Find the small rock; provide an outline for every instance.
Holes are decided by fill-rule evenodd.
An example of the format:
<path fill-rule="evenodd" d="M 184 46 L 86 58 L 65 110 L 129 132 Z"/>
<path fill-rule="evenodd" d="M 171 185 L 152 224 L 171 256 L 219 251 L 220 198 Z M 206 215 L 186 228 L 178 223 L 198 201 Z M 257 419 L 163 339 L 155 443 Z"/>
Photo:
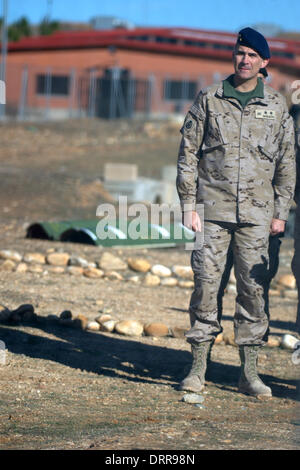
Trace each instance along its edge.
<path fill-rule="evenodd" d="M 83 330 L 85 330 L 87 326 L 88 322 L 88 320 L 86 316 L 82 314 L 79 314 L 74 318 L 73 323 L 74 326 Z"/>
<path fill-rule="evenodd" d="M 100 325 L 105 322 L 112 320 L 112 318 L 110 314 L 103 314 L 101 315 L 96 318 L 95 317 L 95 321 L 97 321 Z"/>
<path fill-rule="evenodd" d="M 59 318 L 64 320 L 68 319 L 72 319 L 72 312 L 69 310 L 65 310 L 63 311 L 62 311 L 59 317 Z"/>
<path fill-rule="evenodd" d="M 28 312 L 33 314 L 34 312 L 34 308 L 32 304 L 21 304 L 20 306 L 15 309 L 10 313 L 15 314 L 22 316 L 27 312 L 28 314 Z"/>
<path fill-rule="evenodd" d="M 134 276 L 129 276 L 127 279 L 127 281 L 133 283 L 138 284 L 140 281 L 140 277 L 137 275 L 132 275 Z"/>
<path fill-rule="evenodd" d="M 281 341 L 280 338 L 279 338 L 275 336 L 269 336 L 267 344 L 268 347 L 279 347 L 281 345 Z"/>
<path fill-rule="evenodd" d="M 123 276 L 119 273 L 116 271 L 107 271 L 104 273 L 104 277 L 110 280 L 117 280 L 121 281 L 124 280 Z"/>
<path fill-rule="evenodd" d="M 160 264 L 155 264 L 157 265 L 153 265 L 151 269 L 152 274 L 156 275 L 160 277 L 170 277 L 172 273 L 170 269 L 169 268 L 165 266 Z"/>
<path fill-rule="evenodd" d="M 100 326 L 98 322 L 94 321 L 89 321 L 86 326 L 86 329 L 92 331 L 98 331 L 100 330 Z"/>
<path fill-rule="evenodd" d="M 220 344 L 223 340 L 223 333 L 221 333 L 217 335 L 215 339 L 214 344 Z"/>
<path fill-rule="evenodd" d="M 5 260 L 0 266 L 0 270 L 3 271 L 12 271 L 16 268 L 16 264 L 13 260 L 9 259 L 5 259 Z"/>
<path fill-rule="evenodd" d="M 104 273 L 101 269 L 91 267 L 91 268 L 84 269 L 83 273 L 85 277 L 92 278 L 99 278 L 103 277 Z"/>
<path fill-rule="evenodd" d="M 109 332 L 113 332 L 115 328 L 117 321 L 112 319 L 110 320 L 109 320 L 102 322 L 100 326 L 101 330 L 102 331 Z"/>
<path fill-rule="evenodd" d="M 80 276 L 82 275 L 84 270 L 83 267 L 77 266 L 75 266 L 71 265 L 73 266 L 68 266 L 66 270 L 68 274 L 75 276 Z"/>
<path fill-rule="evenodd" d="M 19 262 L 23 259 L 22 258 L 21 254 L 16 251 L 10 250 L 1 250 L 0 253 L 0 259 L 10 260 L 15 262 Z"/>
<path fill-rule="evenodd" d="M 127 260 L 129 268 L 135 271 L 140 272 L 147 272 L 151 269 L 151 265 L 146 259 L 142 258 L 128 258 L 128 260 Z"/>
<path fill-rule="evenodd" d="M 186 329 L 178 327 L 174 327 L 170 328 L 170 333 L 172 337 L 177 338 L 183 338 L 185 337 L 185 333 L 189 330 L 186 328 Z"/>
<path fill-rule="evenodd" d="M 62 266 L 53 266 L 55 265 L 48 267 L 47 271 L 53 274 L 64 274 L 65 272 L 65 268 Z"/>
<path fill-rule="evenodd" d="M 162 337 L 166 336 L 169 334 L 169 330 L 168 326 L 163 323 L 152 323 L 144 325 L 144 331 L 145 335 L 149 336 Z"/>
<path fill-rule="evenodd" d="M 172 268 L 172 272 L 177 276 L 184 279 L 193 280 L 194 278 L 194 274 L 192 269 L 190 266 L 174 265 Z"/>
<path fill-rule="evenodd" d="M 203 396 L 198 394 L 192 393 L 187 393 L 189 394 L 185 394 L 182 398 L 182 401 L 186 403 L 195 404 L 199 404 L 203 403 L 205 399 L 204 398 Z"/>
<path fill-rule="evenodd" d="M 27 271 L 31 273 L 43 273 L 43 266 L 39 264 L 32 264 L 27 267 Z"/>
<path fill-rule="evenodd" d="M 281 344 L 281 345 L 284 349 L 288 349 L 293 350 L 296 344 L 299 340 L 295 337 L 289 334 L 285 334 L 282 339 Z"/>
<path fill-rule="evenodd" d="M 111 253 L 107 252 L 105 252 L 101 257 L 101 258 L 98 264 L 100 268 L 106 271 L 115 270 L 124 270 L 128 268 L 127 263 L 122 260 L 122 259 Z"/>
<path fill-rule="evenodd" d="M 95 320 L 100 326 L 101 331 L 110 332 L 114 331 L 117 320 L 115 320 L 108 314 L 103 314 L 98 317 Z"/>
<path fill-rule="evenodd" d="M 162 278 L 160 284 L 164 286 L 169 287 L 177 286 L 178 284 L 178 279 L 177 279 L 173 277 L 169 277 L 165 278 Z"/>
<path fill-rule="evenodd" d="M 194 281 L 184 280 L 179 280 L 178 282 L 178 286 L 182 288 L 194 288 Z"/>
<path fill-rule="evenodd" d="M 44 254 L 33 252 L 35 253 L 29 253 L 24 256 L 24 262 L 31 264 L 34 263 L 41 264 L 45 264 L 46 262 L 46 258 Z"/>
<path fill-rule="evenodd" d="M 69 265 L 74 267 L 87 268 L 89 264 L 89 262 L 85 259 L 81 257 L 73 256 L 71 256 L 69 260 Z"/>
<path fill-rule="evenodd" d="M 160 280 L 159 276 L 149 273 L 147 273 L 144 279 L 144 285 L 149 286 L 156 286 L 160 284 Z"/>
<path fill-rule="evenodd" d="M 285 274 L 281 276 L 280 277 L 278 280 L 278 284 L 287 288 L 294 289 L 296 288 L 296 280 L 293 274 Z"/>
<path fill-rule="evenodd" d="M 227 289 L 226 287 L 226 292 L 230 294 L 236 295 L 237 293 L 237 289 L 235 284 L 228 284 Z"/>
<path fill-rule="evenodd" d="M 65 266 L 68 264 L 70 257 L 71 256 L 67 253 L 63 252 L 52 252 L 54 253 L 50 253 L 46 256 L 46 260 L 48 264 L 56 266 Z"/>
<path fill-rule="evenodd" d="M 28 268 L 26 263 L 22 262 L 18 264 L 15 270 L 16 272 L 23 273 L 27 272 Z"/>
<path fill-rule="evenodd" d="M 87 266 L 88 270 L 90 268 L 97 268 L 97 266 L 98 268 L 97 263 L 93 262 L 88 262 Z"/>
<path fill-rule="evenodd" d="M 117 322 L 115 326 L 115 330 L 120 334 L 130 336 L 141 336 L 143 333 L 143 323 L 142 325 L 139 321 L 133 320 L 122 320 L 124 321 Z"/>
<path fill-rule="evenodd" d="M 228 345 L 237 346 L 236 342 L 235 344 L 234 333 L 223 333 L 223 340 L 226 345 Z"/>

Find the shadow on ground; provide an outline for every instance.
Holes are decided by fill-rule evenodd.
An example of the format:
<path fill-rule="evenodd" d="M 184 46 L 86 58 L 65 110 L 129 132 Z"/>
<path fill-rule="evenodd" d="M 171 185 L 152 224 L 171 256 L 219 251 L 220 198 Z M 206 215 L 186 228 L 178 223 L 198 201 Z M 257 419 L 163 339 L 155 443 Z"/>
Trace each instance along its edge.
<path fill-rule="evenodd" d="M 62 326 L 43 317 L 37 317 L 37 321 L 33 324 L 22 324 L 22 331 L 14 324 L 1 324 L 0 329 L 0 337 L 5 343 L 7 350 L 14 354 L 22 354 L 28 357 L 53 361 L 72 368 L 110 377 L 122 378 L 127 381 L 160 384 L 164 381 L 177 390 L 179 383 L 187 373 L 191 364 L 191 354 L 187 351 L 176 350 L 171 348 L 146 344 L 130 339 L 124 339 L 116 334 L 112 337 L 105 334 L 86 331 L 75 328 Z M 208 367 L 206 378 L 220 388 L 225 390 L 236 391 L 240 371 L 238 367 L 221 362 L 211 361 Z M 296 400 L 297 398 L 295 390 L 287 387 L 290 385 L 295 386 L 297 382 L 293 380 L 279 379 L 270 375 L 261 375 L 263 380 L 272 387 L 274 396 Z M 56 337 L 50 338 L 40 335 L 39 330 Z M 23 331 L 26 326 L 30 327 L 30 332 Z"/>

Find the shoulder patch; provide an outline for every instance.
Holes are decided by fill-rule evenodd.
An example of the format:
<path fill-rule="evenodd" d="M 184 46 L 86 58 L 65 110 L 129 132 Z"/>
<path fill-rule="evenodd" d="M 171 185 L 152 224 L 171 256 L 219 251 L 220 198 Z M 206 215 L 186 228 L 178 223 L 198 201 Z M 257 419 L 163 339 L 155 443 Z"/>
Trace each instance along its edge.
<path fill-rule="evenodd" d="M 191 120 L 187 120 L 187 122 L 185 124 L 185 128 L 189 130 L 190 129 L 191 129 L 193 125 L 193 121 Z"/>

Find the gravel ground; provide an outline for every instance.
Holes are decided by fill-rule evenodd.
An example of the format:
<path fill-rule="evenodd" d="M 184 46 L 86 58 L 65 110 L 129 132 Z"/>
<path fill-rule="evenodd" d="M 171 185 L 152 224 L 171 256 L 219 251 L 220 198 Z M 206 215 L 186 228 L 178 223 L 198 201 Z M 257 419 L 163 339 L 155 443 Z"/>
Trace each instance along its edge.
<path fill-rule="evenodd" d="M 114 333 L 94 332 L 63 326 L 49 320 L 48 315 L 58 315 L 64 310 L 71 310 L 73 316 L 83 314 L 91 320 L 108 308 L 117 319 L 136 319 L 144 323 L 161 321 L 172 327 L 188 328 L 189 324 L 188 306 L 191 289 L 159 286 L 149 287 L 124 281 L 76 277 L 65 274 L 0 271 L 1 304 L 13 309 L 24 303 L 32 304 L 38 317 L 35 323 L 9 323 L 0 325 L 0 338 L 7 346 L 7 364 L 0 367 L 0 449 L 52 449 L 131 450 L 135 449 L 182 450 L 244 450 L 294 450 L 299 448 L 300 398 L 296 390 L 299 368 L 291 361 L 291 351 L 278 347 L 265 347 L 260 355 L 259 370 L 262 378 L 273 390 L 273 399 L 261 400 L 238 393 L 239 362 L 237 347 L 222 343 L 214 346 L 202 406 L 182 402 L 183 393 L 176 388 L 191 364 L 190 349 L 184 338 L 162 337 L 127 337 Z M 44 220 L 59 220 L 94 217 L 96 205 L 106 197 L 95 189 L 95 175 L 101 175 L 104 161 L 138 162 L 141 175 L 158 177 L 160 164 L 175 163 L 179 137 L 176 133 L 160 134 L 154 138 L 145 133 L 141 123 L 109 122 L 86 120 L 78 122 L 31 124 L 1 124 L 1 193 L 2 209 L 0 226 L 1 249 L 16 250 L 22 254 L 34 251 L 44 253 L 50 249 L 64 250 L 92 261 L 104 251 L 94 246 L 25 239 L 28 223 Z M 282 297 L 270 297 L 271 334 L 280 338 L 287 333 L 295 335 L 296 300 Z M 190 253 L 182 249 L 112 250 L 119 257 L 142 256 L 154 263 L 170 266 L 177 264 L 188 265 Z M 224 298 L 223 327 L 225 332 L 231 333 L 235 296 L 229 293 Z M 291 240 L 285 239 L 282 244 L 279 274 L 290 273 L 290 263 L 293 250 Z"/>

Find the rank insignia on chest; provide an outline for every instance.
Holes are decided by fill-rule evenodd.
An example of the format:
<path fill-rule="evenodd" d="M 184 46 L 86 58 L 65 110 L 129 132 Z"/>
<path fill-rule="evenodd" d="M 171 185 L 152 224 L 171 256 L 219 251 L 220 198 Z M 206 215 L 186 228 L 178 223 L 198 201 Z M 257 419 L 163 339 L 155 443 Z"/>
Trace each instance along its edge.
<path fill-rule="evenodd" d="M 275 119 L 276 115 L 275 111 L 273 110 L 266 110 L 258 109 L 260 110 L 256 110 L 256 114 L 255 116 L 256 118 L 265 119 L 263 118 L 270 119 Z"/>

